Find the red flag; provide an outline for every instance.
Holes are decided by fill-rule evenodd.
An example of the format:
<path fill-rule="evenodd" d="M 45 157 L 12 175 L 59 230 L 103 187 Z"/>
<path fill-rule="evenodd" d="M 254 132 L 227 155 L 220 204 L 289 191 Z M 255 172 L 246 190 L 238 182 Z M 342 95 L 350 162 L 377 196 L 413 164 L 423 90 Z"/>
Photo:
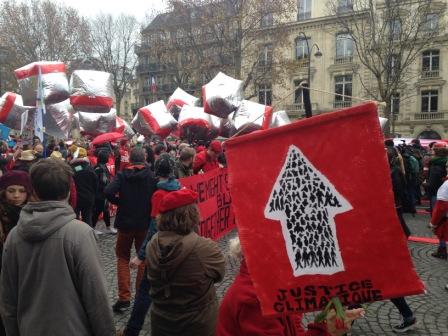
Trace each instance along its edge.
<path fill-rule="evenodd" d="M 152 93 L 155 94 L 157 91 L 157 87 L 156 83 L 155 78 L 154 76 L 151 76 L 151 84 L 150 88 Z"/>
<path fill-rule="evenodd" d="M 332 297 L 339 297 L 344 305 L 366 302 L 422 293 L 424 288 L 415 271 L 407 248 L 406 239 L 396 215 L 388 165 L 375 103 L 369 103 L 345 110 L 318 116 L 285 126 L 232 139 L 226 143 L 231 195 L 240 237 L 247 262 L 264 314 L 276 314 L 322 310 Z"/>

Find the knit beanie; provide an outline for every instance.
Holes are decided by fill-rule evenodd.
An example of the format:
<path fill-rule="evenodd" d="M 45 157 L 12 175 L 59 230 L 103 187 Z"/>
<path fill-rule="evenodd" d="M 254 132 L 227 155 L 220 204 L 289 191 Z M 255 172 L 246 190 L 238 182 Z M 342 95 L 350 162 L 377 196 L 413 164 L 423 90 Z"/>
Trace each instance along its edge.
<path fill-rule="evenodd" d="M 31 186 L 31 182 L 28 173 L 21 171 L 13 171 L 15 170 L 8 172 L 0 178 L 0 190 L 4 190 L 10 186 L 15 185 L 21 186 L 25 187 L 26 191 L 31 194 L 32 187 Z"/>
<path fill-rule="evenodd" d="M 167 178 L 174 177 L 175 162 L 171 155 L 163 152 L 155 163 L 155 175 L 158 177 Z"/>

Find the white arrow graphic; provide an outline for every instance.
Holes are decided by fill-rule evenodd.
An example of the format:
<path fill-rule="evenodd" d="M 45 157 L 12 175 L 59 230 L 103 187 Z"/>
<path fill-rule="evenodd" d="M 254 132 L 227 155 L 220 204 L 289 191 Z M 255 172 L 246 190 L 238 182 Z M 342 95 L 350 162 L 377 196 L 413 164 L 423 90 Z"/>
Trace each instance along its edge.
<path fill-rule="evenodd" d="M 313 274 L 332 274 L 345 270 L 339 247 L 334 216 L 351 210 L 352 206 L 336 189 L 332 183 L 312 164 L 296 146 L 291 145 L 289 149 L 283 166 L 272 189 L 270 197 L 265 207 L 264 216 L 269 219 L 280 221 L 285 242 L 287 252 L 295 277 Z"/>

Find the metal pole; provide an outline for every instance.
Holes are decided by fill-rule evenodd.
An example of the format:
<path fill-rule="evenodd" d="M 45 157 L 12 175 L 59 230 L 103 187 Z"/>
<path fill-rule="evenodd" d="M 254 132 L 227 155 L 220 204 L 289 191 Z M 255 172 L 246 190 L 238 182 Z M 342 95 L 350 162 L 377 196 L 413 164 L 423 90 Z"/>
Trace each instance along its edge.
<path fill-rule="evenodd" d="M 302 32 L 298 33 L 304 36 L 307 48 L 308 60 L 308 71 L 307 84 L 305 89 L 302 85 L 303 91 L 303 97 L 304 101 L 305 113 L 306 118 L 308 118 L 312 117 L 312 109 L 310 97 L 310 87 L 311 67 L 311 53 L 307 37 L 304 32 Z"/>

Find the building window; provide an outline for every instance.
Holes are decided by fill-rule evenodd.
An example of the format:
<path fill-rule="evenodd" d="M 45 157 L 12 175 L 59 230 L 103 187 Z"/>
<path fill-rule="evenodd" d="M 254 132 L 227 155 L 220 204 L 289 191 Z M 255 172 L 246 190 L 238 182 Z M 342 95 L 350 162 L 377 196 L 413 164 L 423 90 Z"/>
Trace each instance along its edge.
<path fill-rule="evenodd" d="M 303 88 L 299 85 L 304 81 L 302 80 L 295 80 L 294 83 L 295 88 L 295 92 L 294 103 L 299 106 L 298 107 L 299 110 L 303 108 L 303 102 L 304 104 L 303 97 Z"/>
<path fill-rule="evenodd" d="M 338 34 L 336 37 L 336 64 L 352 63 L 353 53 L 353 40 L 350 34 L 342 33 L 344 34 Z"/>
<path fill-rule="evenodd" d="M 422 61 L 422 69 L 424 73 L 427 72 L 437 72 L 437 75 L 439 71 L 440 57 L 440 51 L 438 50 L 428 50 L 423 52 Z"/>
<path fill-rule="evenodd" d="M 391 111 L 394 116 L 399 114 L 400 106 L 400 94 L 398 93 L 393 93 L 391 97 Z"/>
<path fill-rule="evenodd" d="M 267 44 L 266 46 L 265 44 L 259 56 L 259 66 L 262 67 L 270 67 L 272 63 L 272 44 Z"/>
<path fill-rule="evenodd" d="M 273 13 L 271 12 L 272 13 L 267 13 L 262 16 L 261 21 L 261 27 L 269 27 L 273 25 Z"/>
<path fill-rule="evenodd" d="M 337 12 L 340 13 L 348 12 L 353 10 L 353 1 L 351 0 L 338 0 L 337 7 Z"/>
<path fill-rule="evenodd" d="M 298 0 L 298 18 L 297 16 L 298 21 L 301 21 L 306 20 L 311 18 L 311 12 L 312 0 Z"/>
<path fill-rule="evenodd" d="M 309 37 L 307 40 L 303 38 L 301 37 L 298 38 L 296 38 L 295 43 L 295 56 L 296 60 L 309 59 L 309 57 L 307 45 L 307 41 L 308 40 L 308 44 L 311 44 Z"/>
<path fill-rule="evenodd" d="M 401 32 L 401 21 L 398 19 L 392 19 L 394 20 L 390 20 L 388 24 L 389 32 L 389 39 L 393 41 L 397 41 L 400 40 Z"/>
<path fill-rule="evenodd" d="M 335 97 L 334 107 L 338 108 L 351 106 L 352 86 L 352 75 L 345 75 L 341 76 L 335 76 L 335 93 L 337 94 Z"/>
<path fill-rule="evenodd" d="M 401 63 L 400 56 L 396 54 L 393 54 L 389 56 L 388 69 L 389 79 L 394 80 L 395 80 L 396 76 L 398 76 L 400 71 Z"/>
<path fill-rule="evenodd" d="M 421 94 L 421 111 L 422 113 L 426 113 L 437 112 L 438 110 L 438 90 L 428 90 L 426 91 L 422 91 Z"/>
<path fill-rule="evenodd" d="M 261 104 L 267 105 L 271 105 L 272 103 L 272 88 L 271 84 L 260 84 L 258 88 L 258 92 L 259 102 Z"/>
<path fill-rule="evenodd" d="M 426 33 L 433 33 L 438 32 L 439 28 L 439 15 L 434 13 L 430 14 L 427 14 L 425 18 L 424 17 L 423 30 Z"/>

